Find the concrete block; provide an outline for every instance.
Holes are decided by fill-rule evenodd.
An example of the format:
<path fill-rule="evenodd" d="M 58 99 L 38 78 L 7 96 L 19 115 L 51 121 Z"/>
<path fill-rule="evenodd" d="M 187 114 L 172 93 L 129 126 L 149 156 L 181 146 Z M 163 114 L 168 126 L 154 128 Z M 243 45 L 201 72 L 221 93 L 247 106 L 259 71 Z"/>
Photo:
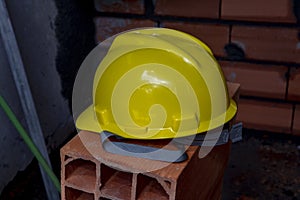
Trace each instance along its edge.
<path fill-rule="evenodd" d="M 142 0 L 112 0 L 94 0 L 94 4 L 97 11 L 102 12 L 115 12 L 120 13 L 143 14 L 144 12 L 144 1 Z"/>
<path fill-rule="evenodd" d="M 239 20 L 254 21 L 277 22 L 282 22 L 295 23 L 296 19 L 293 13 L 293 2 L 290 0 L 264 0 L 266 1 L 256 0 L 249 1 L 243 0 L 222 0 L 221 13 L 221 19 Z"/>
<path fill-rule="evenodd" d="M 251 100 L 239 99 L 239 111 L 237 115 L 237 121 L 242 121 L 245 128 L 249 128 L 253 129 L 264 130 L 282 133 L 291 133 L 291 127 L 293 108 L 292 104 L 282 103 L 277 103 L 266 101 Z"/>
<path fill-rule="evenodd" d="M 229 41 L 229 26 L 225 25 L 207 24 L 190 23 L 180 22 L 162 22 L 163 27 L 176 29 L 185 32 L 189 33 L 194 36 L 198 38 L 208 45 L 212 50 L 214 54 L 215 55 L 219 56 L 223 56 L 225 55 L 224 51 L 224 47 Z"/>
<path fill-rule="evenodd" d="M 240 91 L 241 95 L 251 96 L 258 97 L 265 97 L 270 98 L 283 99 L 285 98 L 287 81 L 286 78 L 286 74 L 288 71 L 288 67 L 284 66 L 275 66 L 254 64 L 239 62 L 235 62 L 221 61 L 220 64 L 223 70 L 225 76 L 228 81 L 240 83 L 241 85 Z"/>
<path fill-rule="evenodd" d="M 300 45 L 298 37 L 298 33 L 299 31 L 295 28 L 263 27 L 233 26 L 232 30 L 231 39 L 232 42 L 240 46 L 244 51 L 246 55 L 246 58 L 252 59 L 272 61 L 279 61 L 300 63 Z"/>
<path fill-rule="evenodd" d="M 219 0 L 191 0 L 187 1 L 175 0 L 171 1 L 165 0 L 156 0 L 155 9 L 155 13 L 159 15 L 168 15 L 177 16 L 188 17 L 209 18 L 219 18 Z"/>

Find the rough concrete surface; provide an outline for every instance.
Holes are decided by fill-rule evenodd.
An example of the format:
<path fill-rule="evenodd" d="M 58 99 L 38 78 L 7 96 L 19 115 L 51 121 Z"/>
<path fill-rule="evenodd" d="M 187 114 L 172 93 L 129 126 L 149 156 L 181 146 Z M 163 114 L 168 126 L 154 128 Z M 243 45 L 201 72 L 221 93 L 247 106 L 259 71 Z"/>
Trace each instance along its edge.
<path fill-rule="evenodd" d="M 57 14 L 57 10 L 53 1 L 32 1 L 34 0 L 24 1 L 11 0 L 6 2 L 20 51 L 27 75 L 33 97 L 40 120 L 41 126 L 45 136 L 52 143 L 60 143 L 60 139 L 51 137 L 52 134 L 58 129 L 66 125 L 70 116 L 70 112 L 68 108 L 68 102 L 61 94 L 61 81 L 58 73 L 56 69 L 56 64 L 55 60 L 57 52 L 57 47 L 58 43 L 55 34 L 54 25 L 54 21 Z M 52 140 L 59 140 L 55 142 Z"/>
<path fill-rule="evenodd" d="M 55 33 L 57 40 L 57 54 L 55 59 L 56 63 L 56 68 L 61 80 L 62 87 L 61 91 L 63 96 L 68 99 L 70 108 L 71 104 L 72 93 L 74 81 L 76 77 L 77 72 L 81 64 L 90 51 L 96 46 L 94 39 L 95 31 L 93 19 L 93 4 L 90 0 L 86 1 L 78 0 L 54 0 L 57 10 L 57 15 L 55 18 Z"/>
<path fill-rule="evenodd" d="M 22 139 L 9 120 L 6 116 L 3 110 L 0 107 L 0 122 L 1 126 L 0 141 L 0 145 L 1 149 L 0 154 L 0 193 L 5 186 L 16 174 L 18 170 L 23 170 L 31 162 L 32 156 L 29 151 L 28 147 L 22 141 Z M 6 56 L 4 49 L 2 45 L 0 45 L 0 73 L 1 71 L 0 80 L 0 93 L 7 102 L 12 109 L 12 110 L 18 117 L 23 126 L 26 127 L 26 122 L 22 110 L 21 104 L 19 100 L 16 88 L 14 84 L 13 78 L 9 68 L 8 62 Z M 0 35 L 0 44 L 2 44 L 2 39 Z M 10 152 L 16 156 L 13 156 L 7 152 Z M 5 76 L 2 75 L 5 74 Z"/>
<path fill-rule="evenodd" d="M 223 200 L 240 199 L 300 199 L 300 138 L 295 137 L 288 135 L 283 135 L 276 133 L 271 134 L 266 132 L 254 131 L 245 130 L 245 132 L 243 141 L 232 145 L 231 154 L 227 170 L 225 174 L 225 178 L 223 188 Z"/>
<path fill-rule="evenodd" d="M 54 2 L 45 0 L 39 1 L 30 0 L 26 1 L 10 0 L 6 3 L 11 22 L 13 26 L 18 45 L 27 75 L 31 90 L 47 145 L 49 150 L 55 148 L 61 144 L 74 129 L 67 100 L 61 94 L 61 81 L 56 68 L 57 41 L 54 29 L 54 20 L 57 14 L 56 8 Z M 0 144 L 1 149 L 0 154 L 0 193 L 4 187 L 16 174 L 19 170 L 23 170 L 31 161 L 33 156 L 2 110 L 0 108 L 0 121 L 1 125 Z M 16 91 L 14 83 L 2 44 L 5 37 L 0 38 L 0 93 L 6 100 L 21 122 L 25 122 L 20 103 L 19 97 Z"/>

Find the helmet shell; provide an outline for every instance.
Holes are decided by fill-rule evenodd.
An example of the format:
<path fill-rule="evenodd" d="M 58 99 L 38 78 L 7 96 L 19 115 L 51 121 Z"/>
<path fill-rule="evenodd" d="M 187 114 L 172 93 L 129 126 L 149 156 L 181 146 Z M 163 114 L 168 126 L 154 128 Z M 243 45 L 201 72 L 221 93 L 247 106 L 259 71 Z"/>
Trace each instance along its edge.
<path fill-rule="evenodd" d="M 104 130 L 126 138 L 143 139 L 159 139 L 183 137 L 205 132 L 223 125 L 235 116 L 237 109 L 235 102 L 229 98 L 226 84 L 222 70 L 208 47 L 195 37 L 179 31 L 163 28 L 144 28 L 128 31 L 114 36 L 108 51 L 100 63 L 94 76 L 93 89 L 93 104 L 86 109 L 76 120 L 76 125 L 78 129 L 100 132 Z"/>

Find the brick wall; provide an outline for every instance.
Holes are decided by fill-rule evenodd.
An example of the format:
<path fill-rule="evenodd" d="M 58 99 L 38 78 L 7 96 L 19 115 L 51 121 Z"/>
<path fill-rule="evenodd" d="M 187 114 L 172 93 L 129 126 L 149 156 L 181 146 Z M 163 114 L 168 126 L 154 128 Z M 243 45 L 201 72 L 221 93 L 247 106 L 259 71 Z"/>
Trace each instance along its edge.
<path fill-rule="evenodd" d="M 300 135 L 300 23 L 299 0 L 254 0 L 250 1 L 236 0 L 149 0 L 118 0 L 112 1 L 94 0 L 95 10 L 96 42 L 99 42 L 116 33 L 132 28 L 151 26 L 173 28 L 187 32 L 201 39 L 210 46 L 219 61 L 227 80 L 241 83 L 241 99 L 237 119 L 244 122 L 244 127 L 249 128 Z"/>

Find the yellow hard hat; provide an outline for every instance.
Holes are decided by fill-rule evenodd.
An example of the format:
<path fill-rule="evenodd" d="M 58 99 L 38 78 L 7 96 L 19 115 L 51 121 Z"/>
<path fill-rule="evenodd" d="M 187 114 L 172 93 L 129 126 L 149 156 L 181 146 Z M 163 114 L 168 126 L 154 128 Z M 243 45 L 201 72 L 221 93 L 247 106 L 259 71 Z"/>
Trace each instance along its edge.
<path fill-rule="evenodd" d="M 205 132 L 221 126 L 233 118 L 237 110 L 235 102 L 229 98 L 226 83 L 222 72 L 210 49 L 202 42 L 193 36 L 179 31 L 163 28 L 145 28 L 127 31 L 115 36 L 106 54 L 100 63 L 94 76 L 93 89 L 93 104 L 83 111 L 76 120 L 76 125 L 78 129 L 96 132 L 107 131 L 126 138 L 143 139 L 159 139 L 183 137 Z"/>

